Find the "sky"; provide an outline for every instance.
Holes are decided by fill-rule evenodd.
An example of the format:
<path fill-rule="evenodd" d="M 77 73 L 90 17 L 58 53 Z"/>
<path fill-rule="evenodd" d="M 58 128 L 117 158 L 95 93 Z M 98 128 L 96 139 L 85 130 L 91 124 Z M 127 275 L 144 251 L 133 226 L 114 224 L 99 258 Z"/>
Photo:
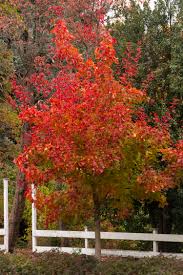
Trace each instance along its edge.
<path fill-rule="evenodd" d="M 156 1 L 152 0 L 150 2 L 150 3 L 152 10 L 154 7 L 154 2 Z"/>
<path fill-rule="evenodd" d="M 150 5 L 153 10 L 154 7 L 154 3 L 155 5 L 156 0 L 150 0 Z M 109 11 L 108 16 L 112 18 L 114 16 L 113 11 Z M 137 0 L 137 1 L 141 1 L 140 0 Z M 141 0 L 142 1 L 143 1 L 145 0 Z M 182 0 L 182 1 L 183 1 L 183 0 Z"/>
<path fill-rule="evenodd" d="M 150 0 L 150 5 L 152 9 L 154 8 L 154 3 L 155 3 L 155 0 Z M 144 1 L 144 0 L 141 0 L 141 1 Z M 139 0 L 140 1 L 140 0 Z"/>

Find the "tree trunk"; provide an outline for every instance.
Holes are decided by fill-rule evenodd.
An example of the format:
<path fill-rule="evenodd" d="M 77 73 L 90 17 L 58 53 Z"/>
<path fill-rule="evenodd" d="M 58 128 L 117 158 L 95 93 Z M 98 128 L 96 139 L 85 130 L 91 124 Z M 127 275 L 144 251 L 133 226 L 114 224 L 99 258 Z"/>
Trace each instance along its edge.
<path fill-rule="evenodd" d="M 95 219 L 95 257 L 100 260 L 101 258 L 101 241 L 100 226 L 100 217 L 96 218 Z"/>
<path fill-rule="evenodd" d="M 68 247 L 69 245 L 69 239 L 67 238 L 60 238 L 60 246 L 63 247 Z M 64 224 L 60 218 L 59 223 L 59 230 L 64 230 L 62 231 L 67 230 L 68 230 L 68 229 L 65 223 Z"/>
<path fill-rule="evenodd" d="M 19 171 L 18 172 L 16 182 L 15 196 L 14 196 L 12 209 L 11 211 L 9 225 L 9 251 L 12 253 L 16 244 L 17 238 L 19 234 L 20 222 L 21 222 L 25 206 L 25 200 L 24 193 L 26 189 L 26 184 L 24 175 Z M 30 138 L 29 134 L 30 128 L 28 123 L 24 123 L 22 127 L 21 136 L 21 149 L 23 150 L 25 145 L 29 145 L 30 143 Z"/>
<path fill-rule="evenodd" d="M 159 234 L 171 234 L 172 224 L 171 218 L 170 215 L 170 210 L 169 206 L 165 206 L 162 210 L 161 208 L 160 225 L 160 227 L 158 231 Z M 169 249 L 171 249 L 172 243 L 164 242 L 160 242 L 159 245 L 159 251 L 164 252 L 170 252 Z"/>
<path fill-rule="evenodd" d="M 100 230 L 101 232 L 100 223 L 100 205 L 98 197 L 96 190 L 93 190 L 93 194 L 94 208 L 94 215 L 95 231 L 95 257 L 100 260 L 101 258 L 101 237 Z"/>
<path fill-rule="evenodd" d="M 13 252 L 14 248 L 15 247 L 18 235 L 19 235 L 20 223 L 22 219 L 23 214 L 25 205 L 25 201 L 24 194 L 26 184 L 25 183 L 23 174 L 20 171 L 17 176 L 16 187 L 15 195 L 14 197 L 12 209 L 10 217 L 9 226 L 9 251 L 12 252 Z"/>

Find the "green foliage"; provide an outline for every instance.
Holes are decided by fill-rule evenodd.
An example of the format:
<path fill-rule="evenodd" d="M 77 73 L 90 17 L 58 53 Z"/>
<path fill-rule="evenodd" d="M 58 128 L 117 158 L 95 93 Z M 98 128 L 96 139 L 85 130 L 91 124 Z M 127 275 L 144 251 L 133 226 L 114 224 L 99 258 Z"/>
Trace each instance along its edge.
<path fill-rule="evenodd" d="M 17 14 L 17 10 L 14 4 L 13 6 L 9 1 L 5 0 L 4 2 L 3 0 L 1 4 L 0 2 L 0 8 L 1 12 L 5 13 L 4 14 L 13 16 L 13 15 Z"/>
<path fill-rule="evenodd" d="M 138 43 L 140 40 L 141 56 L 139 64 L 139 72 L 134 83 L 137 87 L 146 87 L 149 95 L 151 99 L 146 107 L 148 115 L 151 112 L 155 112 L 162 116 L 162 110 L 165 114 L 169 109 L 170 103 L 176 98 L 178 99 L 175 111 L 172 115 L 172 119 L 171 123 L 172 129 L 172 136 L 177 139 L 182 137 L 182 127 L 181 129 L 183 112 L 182 106 L 183 94 L 183 69 L 182 71 L 183 61 L 182 31 L 183 23 L 183 5 L 182 1 L 176 0 L 167 1 L 165 0 L 156 0 L 154 10 L 146 0 L 142 6 L 138 1 L 130 0 L 130 8 L 122 1 L 117 4 L 115 8 L 116 15 L 118 19 L 109 26 L 111 29 L 112 33 L 117 40 L 117 53 L 120 58 L 122 58 L 127 42 L 130 42 L 134 48 L 138 48 Z"/>
<path fill-rule="evenodd" d="M 3 103 L 1 103 L 0 108 L 0 178 L 7 177 L 11 180 L 15 179 L 16 170 L 15 166 L 13 162 L 13 161 L 17 154 L 19 150 L 19 141 L 20 127 L 18 118 L 16 112 L 13 111 L 7 104 Z"/>
<path fill-rule="evenodd" d="M 9 177 L 10 179 L 14 179 L 16 171 L 15 172 L 15 167 L 13 163 L 13 159 L 14 159 L 18 151 L 19 126 L 19 121 L 16 113 L 6 102 L 7 97 L 11 90 L 10 80 L 14 72 L 13 59 L 13 55 L 11 51 L 7 47 L 5 43 L 0 39 L 0 180 L 4 177 Z M 0 10 L 6 11 L 5 7 L 7 3 L 5 3 L 0 5 Z"/>
<path fill-rule="evenodd" d="M 11 76 L 13 72 L 13 56 L 11 51 L 7 49 L 6 45 L 0 39 L 0 98 L 8 92 L 10 92 L 11 88 L 9 81 L 9 79 Z"/>
<path fill-rule="evenodd" d="M 5 178 L 9 178 L 10 182 L 9 189 L 9 206 L 13 205 L 12 204 L 14 193 L 14 185 L 13 183 L 15 180 L 17 170 L 13 162 L 13 161 L 17 154 L 19 150 L 19 139 L 20 127 L 18 118 L 16 112 L 12 110 L 10 106 L 3 102 L 0 102 L 0 224 L 2 224 L 3 220 L 3 184 L 2 179 Z"/>
<path fill-rule="evenodd" d="M 171 117 L 170 122 L 171 130 L 171 134 L 174 140 L 182 139 L 183 135 L 182 120 L 183 122 L 183 68 L 183 37 L 182 33 L 183 23 L 183 2 L 180 0 L 160 0 L 154 1 L 154 9 L 150 6 L 149 1 L 145 1 L 141 5 L 139 1 L 130 0 L 130 6 L 125 4 L 125 1 L 120 1 L 116 4 L 115 11 L 117 18 L 110 26 L 111 30 L 117 41 L 117 54 L 122 59 L 127 42 L 130 42 L 135 49 L 138 45 L 138 41 L 140 41 L 141 53 L 141 58 L 139 64 L 139 72 L 134 83 L 137 87 L 146 87 L 150 99 L 148 103 L 144 106 L 147 114 L 152 118 L 155 112 L 161 117 L 166 117 L 169 113 Z M 183 228 L 181 215 L 183 207 L 181 202 L 182 194 L 182 186 L 178 189 L 169 191 L 164 193 L 167 198 L 168 204 L 165 209 L 158 208 L 158 203 L 145 205 L 147 212 L 150 211 L 151 220 L 156 215 L 156 222 L 152 225 L 158 227 L 159 231 L 163 233 L 182 233 Z M 126 225 L 127 228 L 132 226 L 131 220 L 127 220 Z M 141 220 L 141 227 L 144 232 L 144 224 Z M 136 217 L 132 216 L 132 221 Z"/>

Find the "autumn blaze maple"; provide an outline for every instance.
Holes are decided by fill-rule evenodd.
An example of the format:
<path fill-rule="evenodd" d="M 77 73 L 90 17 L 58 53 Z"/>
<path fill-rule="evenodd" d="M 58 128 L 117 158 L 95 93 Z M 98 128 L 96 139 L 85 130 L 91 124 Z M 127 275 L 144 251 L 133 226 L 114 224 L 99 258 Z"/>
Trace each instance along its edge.
<path fill-rule="evenodd" d="M 129 85 L 123 85 L 124 81 L 116 80 L 111 66 L 118 63 L 113 45 L 115 41 L 107 32 L 103 32 L 103 39 L 95 50 L 93 59 L 85 59 L 73 44 L 74 38 L 68 31 L 64 22 L 60 20 L 53 29 L 55 46 L 55 59 L 59 60 L 62 68 L 55 77 L 47 81 L 47 88 L 54 91 L 51 98 L 37 106 L 23 108 L 20 117 L 23 122 L 28 122 L 31 127 L 31 142 L 18 157 L 16 161 L 18 166 L 25 175 L 26 179 L 29 184 L 33 183 L 37 186 L 52 182 L 67 186 L 63 191 L 57 191 L 48 198 L 38 192 L 37 201 L 37 206 L 41 208 L 45 199 L 50 208 L 49 214 L 55 218 L 60 215 L 60 211 L 71 211 L 85 212 L 85 215 L 94 215 L 96 240 L 96 256 L 100 257 L 101 250 L 100 235 L 101 204 L 111 198 L 120 210 L 124 217 L 133 203 L 129 201 L 136 197 L 140 199 L 146 198 L 150 194 L 159 194 L 158 200 L 161 196 L 161 190 L 174 185 L 169 174 L 165 177 L 161 174 L 161 181 L 157 179 L 160 174 L 153 165 L 156 161 L 156 154 L 170 144 L 170 138 L 167 127 L 150 126 L 142 109 L 138 107 L 146 98 L 145 94 Z M 30 186 L 27 186 L 27 195 L 30 195 Z M 151 175 L 155 180 L 151 182 Z M 56 210 L 54 215 L 52 209 Z"/>

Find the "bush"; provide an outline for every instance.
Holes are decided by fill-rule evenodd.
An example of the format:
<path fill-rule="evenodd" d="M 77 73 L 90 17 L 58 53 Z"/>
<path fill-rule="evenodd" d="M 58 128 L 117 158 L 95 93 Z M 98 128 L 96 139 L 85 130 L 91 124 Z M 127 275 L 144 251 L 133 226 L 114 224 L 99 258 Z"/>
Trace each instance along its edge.
<path fill-rule="evenodd" d="M 90 256 L 82 255 L 78 255 L 60 254 L 55 252 L 38 254 L 34 253 L 25 253 L 20 252 L 13 254 L 0 254 L 0 274 L 9 274 L 13 275 L 20 274 L 24 275 L 28 274 L 35 275 L 61 275 L 59 274 L 67 275 L 152 275 L 150 274 L 157 275 L 183 275 L 183 261 L 181 260 L 171 259 L 160 257 L 138 259 L 130 258 L 114 258 L 110 257 L 103 258 L 101 262 L 98 262 L 94 257 Z"/>

